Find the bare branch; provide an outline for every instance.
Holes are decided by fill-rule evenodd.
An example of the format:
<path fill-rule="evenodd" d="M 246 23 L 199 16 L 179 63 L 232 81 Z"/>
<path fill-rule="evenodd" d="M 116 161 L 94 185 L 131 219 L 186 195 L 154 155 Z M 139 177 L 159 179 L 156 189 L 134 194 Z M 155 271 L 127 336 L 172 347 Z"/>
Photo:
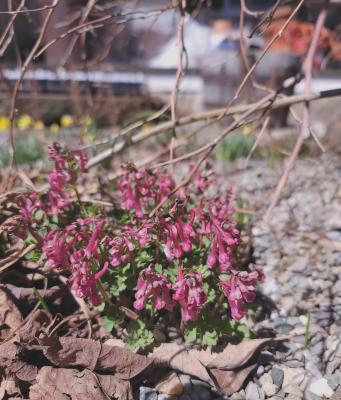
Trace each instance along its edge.
<path fill-rule="evenodd" d="M 303 115 L 303 119 L 300 132 L 294 147 L 291 153 L 282 176 L 277 186 L 269 207 L 265 216 L 265 221 L 268 222 L 271 217 L 273 209 L 274 209 L 287 182 L 290 173 L 304 141 L 309 135 L 310 119 L 309 102 L 310 104 L 311 87 L 313 64 L 314 58 L 317 48 L 319 38 L 327 16 L 327 7 L 325 6 L 320 12 L 316 22 L 312 39 L 303 67 L 303 71 L 305 75 L 305 98 Z"/>

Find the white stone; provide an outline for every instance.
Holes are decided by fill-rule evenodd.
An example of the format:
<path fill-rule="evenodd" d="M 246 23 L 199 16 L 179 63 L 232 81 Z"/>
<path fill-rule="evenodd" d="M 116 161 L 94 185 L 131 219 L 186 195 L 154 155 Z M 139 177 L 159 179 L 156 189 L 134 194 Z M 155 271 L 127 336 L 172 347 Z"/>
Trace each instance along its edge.
<path fill-rule="evenodd" d="M 314 382 L 309 386 L 308 390 L 312 393 L 322 397 L 323 396 L 327 398 L 329 398 L 333 395 L 334 391 L 332 389 L 328 384 L 328 382 L 326 378 L 320 378 L 320 379 Z"/>
<path fill-rule="evenodd" d="M 262 388 L 264 392 L 267 397 L 270 397 L 276 394 L 279 389 L 277 386 L 272 383 L 268 382 L 264 382 L 262 385 Z"/>

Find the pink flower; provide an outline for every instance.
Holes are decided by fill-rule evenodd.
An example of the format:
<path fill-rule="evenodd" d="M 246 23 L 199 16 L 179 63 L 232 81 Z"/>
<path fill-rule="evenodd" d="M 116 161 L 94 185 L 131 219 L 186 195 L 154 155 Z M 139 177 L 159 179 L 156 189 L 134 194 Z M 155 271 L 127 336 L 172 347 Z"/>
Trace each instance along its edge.
<path fill-rule="evenodd" d="M 206 199 L 201 208 L 201 214 L 198 219 L 200 220 L 201 224 L 200 233 L 210 239 L 212 243 L 210 252 L 207 258 L 207 265 L 211 268 L 215 267 L 219 262 L 218 272 L 227 272 L 231 267 L 232 250 L 239 240 L 239 233 L 235 226 L 235 222 L 231 219 L 232 210 L 229 204 L 229 194 L 223 202 L 221 198 L 217 197 L 212 199 Z"/>
<path fill-rule="evenodd" d="M 171 260 L 175 258 L 181 258 L 183 254 L 192 251 L 192 246 L 196 239 L 197 235 L 194 229 L 195 213 L 192 211 L 187 211 L 185 202 L 176 201 L 174 205 L 169 212 L 170 216 L 166 221 L 159 212 L 158 217 L 159 223 L 163 231 L 163 235 L 165 242 L 164 251 L 167 259 Z M 188 218 L 189 215 L 189 219 L 186 223 L 182 218 Z"/>
<path fill-rule="evenodd" d="M 73 153 L 77 160 L 81 171 L 83 172 L 87 172 L 87 167 L 88 159 L 86 155 L 81 151 L 79 150 L 75 150 Z"/>
<path fill-rule="evenodd" d="M 109 242 L 109 253 L 111 257 L 111 262 L 110 260 L 111 265 L 115 267 L 119 265 L 128 263 L 131 258 L 131 254 L 135 247 L 133 243 L 129 237 L 123 234 L 121 236 L 117 236 Z"/>
<path fill-rule="evenodd" d="M 182 310 L 182 319 L 185 321 L 191 320 L 193 321 L 197 320 L 203 305 L 207 300 L 207 295 L 205 291 L 202 286 L 203 282 L 202 276 L 200 273 L 190 272 L 185 275 L 184 276 L 183 267 L 180 263 L 179 266 L 177 280 L 173 285 L 173 289 L 175 292 L 173 295 L 173 299 L 177 301 L 180 305 Z"/>
<path fill-rule="evenodd" d="M 156 202 L 158 203 L 165 200 L 169 195 L 172 190 L 174 189 L 175 185 L 174 180 L 168 175 L 160 173 L 157 173 L 157 183 L 156 181 L 157 191 L 156 190 L 157 197 Z"/>
<path fill-rule="evenodd" d="M 64 168 L 66 164 L 66 158 L 65 154 L 63 154 L 61 146 L 57 143 L 52 144 L 54 145 L 48 146 L 48 156 L 49 160 L 54 161 L 57 169 L 60 170 L 64 169 Z"/>
<path fill-rule="evenodd" d="M 24 220 L 27 222 L 30 222 L 32 213 L 36 211 L 41 208 L 41 203 L 37 196 L 38 195 L 34 192 L 26 196 L 21 196 L 19 200 L 20 206 L 20 211 Z"/>
<path fill-rule="evenodd" d="M 95 306 L 99 305 L 102 301 L 101 297 L 98 292 L 97 287 L 97 282 L 106 272 L 108 270 L 109 264 L 108 262 L 104 263 L 103 268 L 94 274 L 91 273 L 90 262 L 86 258 L 82 250 L 77 250 L 70 258 L 72 265 L 72 273 L 69 279 L 71 283 L 71 288 L 75 293 L 77 297 L 84 298 L 89 298 L 92 304 Z"/>
<path fill-rule="evenodd" d="M 146 171 L 138 171 L 131 163 L 125 167 L 126 171 L 125 175 L 118 181 L 118 187 L 121 192 L 123 199 L 124 199 L 122 204 L 124 209 L 130 210 L 134 210 L 137 217 L 142 218 L 145 214 L 144 207 L 148 205 L 148 202 L 154 199 L 154 196 L 152 190 L 154 186 L 156 181 L 155 176 L 150 174 Z"/>
<path fill-rule="evenodd" d="M 95 222 L 97 223 L 96 224 L 93 230 L 89 239 L 86 247 L 85 248 L 85 255 L 89 260 L 91 257 L 98 258 L 99 256 L 98 250 L 99 242 L 100 242 L 102 238 L 104 233 L 103 231 L 104 219 L 100 218 L 98 218 Z"/>
<path fill-rule="evenodd" d="M 77 241 L 77 237 L 69 237 L 68 233 L 55 229 L 47 234 L 44 240 L 42 248 L 46 256 L 48 261 L 47 265 L 51 268 L 64 269 L 70 267 L 70 264 L 68 254 L 70 250 Z"/>
<path fill-rule="evenodd" d="M 135 211 L 137 217 L 142 218 L 155 206 L 162 200 L 168 197 L 169 193 L 174 189 L 174 181 L 170 176 L 160 173 L 153 173 L 147 170 L 137 170 L 134 165 L 130 164 L 125 167 L 125 174 L 118 182 L 118 188 L 122 195 L 123 200 L 122 204 L 124 209 Z"/>
<path fill-rule="evenodd" d="M 257 269 L 255 269 L 251 271 L 241 271 L 231 270 L 231 275 L 229 280 L 221 281 L 220 280 L 219 284 L 222 289 L 224 294 L 227 298 L 231 311 L 232 319 L 239 320 L 246 315 L 246 310 L 244 302 L 250 303 L 254 301 L 256 296 L 256 283 L 263 281 L 264 276 L 261 271 Z"/>
<path fill-rule="evenodd" d="M 134 308 L 141 311 L 144 307 L 146 301 L 151 297 L 153 298 L 153 303 L 156 310 L 160 310 L 164 308 L 170 311 L 174 310 L 173 309 L 174 305 L 171 299 L 170 292 L 171 286 L 167 279 L 164 275 L 156 273 L 154 269 L 153 265 L 150 265 L 140 273 L 137 283 L 137 290 L 135 296 Z"/>

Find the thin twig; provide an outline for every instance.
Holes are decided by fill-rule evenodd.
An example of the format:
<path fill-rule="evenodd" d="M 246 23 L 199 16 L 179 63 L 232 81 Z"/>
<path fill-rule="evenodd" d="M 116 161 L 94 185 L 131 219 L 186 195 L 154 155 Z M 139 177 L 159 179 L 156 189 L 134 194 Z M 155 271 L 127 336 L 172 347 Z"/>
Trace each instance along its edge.
<path fill-rule="evenodd" d="M 5 40 L 7 35 L 13 28 L 15 19 L 16 19 L 17 15 L 18 14 L 13 14 L 8 23 L 0 39 L 0 49 L 1 47 L 0 55 L 2 56 L 4 53 L 8 45 L 9 44 L 3 46 L 3 44 Z M 22 0 L 16 10 L 16 12 L 20 11 L 24 6 L 26 0 Z"/>
<path fill-rule="evenodd" d="M 14 141 L 14 122 L 15 108 L 18 92 L 26 71 L 43 39 L 52 15 L 59 1 L 60 0 L 53 0 L 52 4 L 47 13 L 46 17 L 44 21 L 38 37 L 33 47 L 22 65 L 20 75 L 15 84 L 11 100 L 9 120 L 10 120 L 10 147 L 9 151 L 10 155 L 9 165 L 12 170 L 13 166 L 15 154 Z"/>
<path fill-rule="evenodd" d="M 220 108 L 206 112 L 194 114 L 182 117 L 177 120 L 176 125 L 181 126 L 187 125 L 198 121 L 209 120 L 216 118 L 223 114 L 224 117 L 236 114 L 239 114 L 253 108 L 256 103 L 251 103 L 245 105 L 235 106 L 228 109 L 224 108 Z M 129 140 L 129 144 L 133 145 L 139 143 L 165 131 L 171 129 L 174 125 L 173 121 L 168 121 L 157 125 L 147 130 L 138 132 Z M 128 142 L 122 141 L 107 149 L 98 154 L 89 160 L 88 165 L 89 168 L 93 167 L 110 158 L 115 154 L 120 152 L 127 147 Z M 288 106 L 306 101 L 305 95 L 296 95 L 279 98 L 270 105 L 272 110 Z M 328 97 L 341 96 L 341 88 L 312 94 L 308 100 L 312 101 Z M 268 108 L 270 103 L 260 105 L 259 110 L 264 110 Z"/>
<path fill-rule="evenodd" d="M 58 41 L 65 38 L 71 34 L 83 31 L 87 29 L 93 29 L 96 27 L 101 27 L 103 22 L 109 21 L 110 19 L 127 17 L 132 16 L 131 19 L 124 19 L 114 22 L 117 24 L 126 24 L 129 20 L 140 19 L 145 19 L 159 15 L 165 12 L 174 8 L 173 6 L 169 6 L 162 9 L 154 10 L 147 13 L 143 11 L 138 11 L 127 13 L 109 14 L 90 21 L 85 22 L 75 27 L 71 28 L 67 31 L 61 34 L 47 43 L 34 55 L 34 59 L 38 58 L 41 54 Z"/>
<path fill-rule="evenodd" d="M 268 115 L 265 119 L 261 129 L 251 149 L 250 150 L 248 155 L 245 161 L 244 168 L 247 168 L 249 162 L 251 157 L 256 149 L 262 137 L 268 126 L 270 119 L 270 118 Z"/>
<path fill-rule="evenodd" d="M 306 138 L 309 137 L 310 117 L 309 105 L 310 101 L 309 99 L 312 92 L 311 90 L 312 76 L 314 57 L 317 49 L 319 38 L 327 16 L 328 11 L 327 8 L 328 2 L 326 2 L 326 6 L 321 10 L 317 19 L 311 43 L 309 47 L 303 67 L 303 71 L 305 75 L 305 98 L 302 124 L 298 138 L 288 160 L 284 171 L 279 182 L 278 183 L 274 194 L 268 209 L 265 215 L 265 220 L 267 223 L 270 219 L 274 208 L 278 202 L 281 194 L 287 182 L 290 172 L 294 165 L 303 143 Z"/>

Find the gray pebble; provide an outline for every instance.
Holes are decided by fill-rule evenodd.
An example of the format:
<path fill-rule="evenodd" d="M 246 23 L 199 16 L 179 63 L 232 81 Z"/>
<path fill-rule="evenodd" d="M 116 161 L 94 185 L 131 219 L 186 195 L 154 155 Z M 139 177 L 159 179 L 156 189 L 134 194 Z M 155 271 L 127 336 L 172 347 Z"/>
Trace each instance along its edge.
<path fill-rule="evenodd" d="M 274 367 L 271 371 L 271 376 L 274 384 L 278 387 L 282 387 L 283 382 L 284 378 L 284 371 L 281 369 Z"/>
<path fill-rule="evenodd" d="M 194 400 L 210 400 L 212 399 L 212 395 L 211 391 L 204 387 L 196 386 L 194 386 L 192 391 L 191 394 L 191 398 Z"/>
<path fill-rule="evenodd" d="M 191 379 L 192 385 L 194 387 L 202 387 L 208 389 L 209 389 L 212 387 L 207 383 L 197 379 Z"/>
<path fill-rule="evenodd" d="M 157 398 L 157 400 L 178 400 L 178 397 L 170 396 L 166 394 L 159 394 Z"/>
<path fill-rule="evenodd" d="M 292 394 L 290 394 L 284 398 L 287 400 L 300 400 L 303 398 Z"/>
<path fill-rule="evenodd" d="M 252 382 L 249 382 L 245 390 L 246 392 L 246 400 L 264 400 L 264 394 L 261 388 L 256 384 Z"/>
<path fill-rule="evenodd" d="M 190 394 L 182 394 L 179 398 L 178 396 L 178 400 L 194 400 Z"/>
<path fill-rule="evenodd" d="M 158 396 L 156 390 L 148 387 L 144 387 L 142 385 L 139 389 L 139 400 L 157 400 L 158 398 Z"/>
<path fill-rule="evenodd" d="M 263 365 L 259 365 L 256 372 L 256 375 L 258 378 L 264 374 L 265 370 L 264 366 Z"/>
<path fill-rule="evenodd" d="M 275 330 L 276 330 L 278 334 L 280 334 L 284 335 L 290 333 L 294 328 L 295 327 L 285 322 L 277 322 L 279 323 L 275 323 Z"/>
<path fill-rule="evenodd" d="M 341 387 L 341 372 L 333 374 L 326 374 L 325 376 L 326 380 L 327 378 L 328 384 L 333 390 L 336 390 L 340 385 Z"/>
<path fill-rule="evenodd" d="M 189 375 L 181 374 L 180 373 L 179 378 L 184 388 L 184 393 L 188 393 L 190 392 L 192 388 L 191 379 Z"/>

